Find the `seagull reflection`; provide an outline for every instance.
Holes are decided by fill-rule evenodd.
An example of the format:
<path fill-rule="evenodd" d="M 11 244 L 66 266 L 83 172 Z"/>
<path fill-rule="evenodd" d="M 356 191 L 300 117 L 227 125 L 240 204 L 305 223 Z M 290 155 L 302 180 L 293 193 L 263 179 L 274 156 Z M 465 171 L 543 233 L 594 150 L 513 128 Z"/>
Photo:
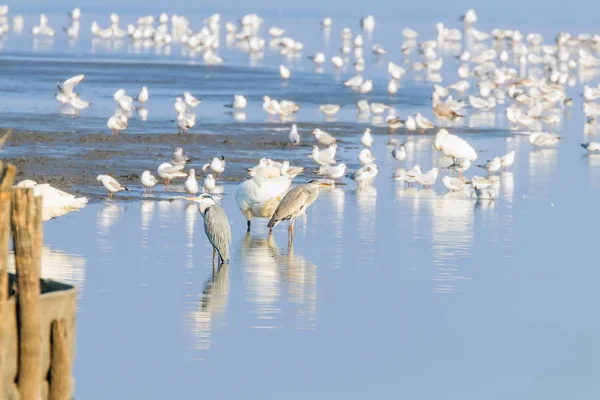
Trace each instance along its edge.
<path fill-rule="evenodd" d="M 147 231 L 150 227 L 153 215 L 155 204 L 155 202 L 150 200 L 145 200 L 141 202 L 141 228 L 143 232 Z"/>
<path fill-rule="evenodd" d="M 461 260 L 472 255 L 471 249 L 474 237 L 474 223 L 473 202 L 465 192 L 450 192 L 436 198 L 433 209 L 432 232 L 433 261 L 435 268 L 433 276 L 434 285 L 433 293 L 451 293 L 462 290 L 463 281 L 469 278 L 459 275 L 459 268 L 462 264 Z"/>
<path fill-rule="evenodd" d="M 97 213 L 97 225 L 102 233 L 107 234 L 110 228 L 118 219 L 124 210 L 123 207 L 118 205 L 114 203 L 108 203 Z"/>
<path fill-rule="evenodd" d="M 529 181 L 531 186 L 543 191 L 545 193 L 551 185 L 553 175 L 556 170 L 556 165 L 558 153 L 558 149 L 552 148 L 548 148 L 546 149 L 542 149 L 531 151 L 529 153 Z"/>
<path fill-rule="evenodd" d="M 274 320 L 281 311 L 277 303 L 280 299 L 280 276 L 278 266 L 276 260 L 279 254 L 279 249 L 274 240 L 274 235 L 269 235 L 266 237 L 253 237 L 248 233 L 241 242 L 240 258 L 244 267 L 247 291 L 249 297 L 249 301 L 256 304 L 257 318 L 261 321 L 261 325 L 254 327 L 265 328 L 276 328 Z"/>
<path fill-rule="evenodd" d="M 586 161 L 589 168 L 589 174 L 591 186 L 595 188 L 600 186 L 600 154 L 596 153 L 587 153 L 582 156 Z"/>
<path fill-rule="evenodd" d="M 223 328 L 225 324 L 225 315 L 228 303 L 230 286 L 229 275 L 229 264 L 222 264 L 217 270 L 204 284 L 198 307 L 190 313 L 190 322 L 191 328 L 195 341 L 195 349 L 200 350 L 206 350 L 210 349 L 211 343 L 211 332 L 215 329 Z"/>
<path fill-rule="evenodd" d="M 193 266 L 194 254 L 193 250 L 194 246 L 194 240 L 195 226 L 199 213 L 198 207 L 196 203 L 188 203 L 185 208 L 186 235 L 187 239 L 188 239 L 186 247 L 186 267 L 191 269 Z"/>
<path fill-rule="evenodd" d="M 68 254 L 60 250 L 54 250 L 44 245 L 41 252 L 41 277 L 44 279 L 49 279 L 73 285 L 77 288 L 78 299 L 82 297 L 83 290 L 85 279 L 85 275 L 86 259 L 80 255 L 72 254 Z M 11 252 L 8 259 L 7 268 L 9 272 L 15 273 L 15 262 L 14 253 Z"/>
<path fill-rule="evenodd" d="M 358 224 L 358 237 L 362 245 L 364 243 L 369 245 L 363 253 L 361 250 L 361 259 L 365 256 L 364 262 L 373 262 L 374 250 L 372 246 L 370 246 L 375 240 L 376 213 L 377 191 L 374 186 L 367 186 L 354 191 L 356 198 L 358 217 L 357 226 Z"/>
<path fill-rule="evenodd" d="M 287 290 L 290 302 L 299 306 L 296 312 L 297 318 L 297 322 L 301 324 L 297 329 L 305 329 L 314 330 L 316 322 L 317 292 L 316 288 L 317 282 L 317 266 L 307 261 L 303 256 L 295 254 L 293 245 L 288 248 L 287 253 L 276 257 L 282 271 L 282 276 L 287 284 Z"/>
<path fill-rule="evenodd" d="M 236 121 L 242 122 L 246 120 L 246 113 L 242 111 L 240 111 L 232 113 L 233 117 Z"/>
<path fill-rule="evenodd" d="M 142 107 L 137 109 L 138 117 L 139 115 L 140 120 L 145 122 L 147 120 L 149 112 L 148 113 L 148 109 Z"/>
<path fill-rule="evenodd" d="M 514 172 L 503 172 L 500 176 L 500 190 L 505 200 L 512 202 L 514 194 Z"/>

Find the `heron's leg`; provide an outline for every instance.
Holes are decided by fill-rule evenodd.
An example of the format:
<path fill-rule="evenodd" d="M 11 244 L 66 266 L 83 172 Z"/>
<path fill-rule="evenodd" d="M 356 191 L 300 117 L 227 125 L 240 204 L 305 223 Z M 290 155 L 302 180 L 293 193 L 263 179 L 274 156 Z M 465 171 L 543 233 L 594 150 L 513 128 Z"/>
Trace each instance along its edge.
<path fill-rule="evenodd" d="M 248 220 L 247 223 L 247 232 L 250 232 L 251 228 L 251 220 Z"/>
<path fill-rule="evenodd" d="M 214 266 L 216 254 L 216 250 L 213 246 L 212 264 L 214 270 Z"/>
<path fill-rule="evenodd" d="M 272 228 L 269 228 L 269 235 L 272 235 Z"/>

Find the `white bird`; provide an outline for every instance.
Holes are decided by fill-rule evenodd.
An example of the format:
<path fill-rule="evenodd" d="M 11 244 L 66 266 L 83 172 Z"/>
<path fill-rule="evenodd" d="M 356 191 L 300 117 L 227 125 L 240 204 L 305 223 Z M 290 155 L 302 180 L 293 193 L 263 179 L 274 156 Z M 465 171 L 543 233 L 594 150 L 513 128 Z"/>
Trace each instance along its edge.
<path fill-rule="evenodd" d="M 172 179 L 179 178 L 187 177 L 187 173 L 183 171 L 185 164 L 179 165 L 174 165 L 170 163 L 161 163 L 157 169 L 158 175 L 163 179 L 165 184 L 169 184 Z"/>
<path fill-rule="evenodd" d="M 417 124 L 415 118 L 411 117 L 413 116 L 408 116 L 405 122 L 405 127 L 407 131 L 416 131 L 417 129 Z"/>
<path fill-rule="evenodd" d="M 199 192 L 199 187 L 198 183 L 196 179 L 195 171 L 194 169 L 190 169 L 188 173 L 188 176 L 184 184 L 184 188 L 189 195 L 194 195 Z"/>
<path fill-rule="evenodd" d="M 340 110 L 341 106 L 336 104 L 324 104 L 319 106 L 319 111 L 324 114 L 328 116 L 330 116 L 334 115 Z"/>
<path fill-rule="evenodd" d="M 534 132 L 529 137 L 529 143 L 536 147 L 547 146 L 551 146 L 557 143 L 561 138 L 558 134 L 543 132 Z"/>
<path fill-rule="evenodd" d="M 328 146 L 335 143 L 336 141 L 335 137 L 328 133 L 318 128 L 312 131 L 312 133 L 318 142 L 324 145 Z"/>
<path fill-rule="evenodd" d="M 450 134 L 447 130 L 442 129 L 436 134 L 433 145 L 435 149 L 441 151 L 446 155 L 454 159 L 466 159 L 474 162 L 477 158 L 477 155 L 472 146 L 468 144 L 465 140 L 455 135 Z"/>
<path fill-rule="evenodd" d="M 81 11 L 79 7 L 75 8 L 67 14 L 73 20 L 79 20 L 81 16 Z"/>
<path fill-rule="evenodd" d="M 127 129 L 128 125 L 128 119 L 126 115 L 124 114 L 120 114 L 122 115 L 114 115 L 108 119 L 107 123 L 107 127 L 114 133 L 112 134 L 116 134 L 119 132 L 118 131 Z"/>
<path fill-rule="evenodd" d="M 373 81 L 370 79 L 366 80 L 359 86 L 359 89 L 360 93 L 365 94 L 371 92 L 373 89 Z"/>
<path fill-rule="evenodd" d="M 357 108 L 359 112 L 368 112 L 370 111 L 370 107 L 368 102 L 366 99 L 362 99 L 357 102 Z"/>
<path fill-rule="evenodd" d="M 109 194 L 109 198 L 112 198 L 114 193 L 118 192 L 123 190 L 130 191 L 130 189 L 120 184 L 117 180 L 112 177 L 108 175 L 97 175 L 97 181 L 99 182 L 108 190 Z"/>
<path fill-rule="evenodd" d="M 399 146 L 395 148 L 394 148 L 391 153 L 393 158 L 398 161 L 403 161 L 406 157 L 406 151 L 404 146 Z"/>
<path fill-rule="evenodd" d="M 113 98 L 116 102 L 120 102 L 118 101 L 121 100 L 124 102 L 132 103 L 133 102 L 133 98 L 127 95 L 125 90 L 121 88 L 114 92 L 116 93 L 113 94 Z"/>
<path fill-rule="evenodd" d="M 31 188 L 35 197 L 42 197 L 42 221 L 44 222 L 64 215 L 72 211 L 78 210 L 84 207 L 88 201 L 88 197 L 78 197 L 55 188 L 47 184 L 38 184 L 37 182 L 30 180 L 25 180 L 20 182 L 15 186 L 18 188 Z"/>
<path fill-rule="evenodd" d="M 57 88 L 58 90 L 55 96 L 56 100 L 58 100 L 63 106 L 70 103 L 71 98 L 74 93 L 73 91 L 76 85 L 80 83 L 84 79 L 85 75 L 81 74 L 83 75 L 78 75 L 70 78 L 66 80 L 61 84 L 57 81 Z"/>
<path fill-rule="evenodd" d="M 215 156 L 212 160 L 210 164 L 205 164 L 202 168 L 203 172 L 209 169 L 215 173 L 220 178 L 225 169 L 226 165 L 225 157 L 223 155 L 219 158 Z"/>
<path fill-rule="evenodd" d="M 370 164 L 364 166 L 357 170 L 352 174 L 352 179 L 358 183 L 358 188 L 362 188 L 368 185 L 377 174 L 378 172 L 378 168 L 376 164 Z"/>
<path fill-rule="evenodd" d="M 450 191 L 459 191 L 469 186 L 470 182 L 464 180 L 464 179 L 456 177 L 445 176 L 442 178 L 442 182 L 446 188 Z"/>
<path fill-rule="evenodd" d="M 422 174 L 422 172 L 419 165 L 416 165 L 412 167 L 412 168 L 405 172 L 403 179 L 409 186 L 413 183 L 417 181 L 417 177 L 418 179 Z"/>
<path fill-rule="evenodd" d="M 406 74 L 406 70 L 402 67 L 390 61 L 388 64 L 388 72 L 394 80 L 398 81 L 399 80 Z"/>
<path fill-rule="evenodd" d="M 480 167 L 484 169 L 490 174 L 496 172 L 502 168 L 502 164 L 501 157 L 494 157 L 493 159 L 488 161 L 486 164 L 482 165 L 477 165 Z"/>
<path fill-rule="evenodd" d="M 300 142 L 300 136 L 297 129 L 297 125 L 295 124 L 293 124 L 289 133 L 288 139 L 289 139 L 290 144 L 294 145 L 298 145 Z"/>
<path fill-rule="evenodd" d="M 147 170 L 142 173 L 140 180 L 144 188 L 144 192 L 145 194 L 147 188 L 150 192 L 152 192 L 152 189 L 158 182 L 157 178 L 152 175 L 150 171 Z"/>
<path fill-rule="evenodd" d="M 394 133 L 396 129 L 398 129 L 404 126 L 405 121 L 400 118 L 393 115 L 388 115 L 386 118 L 386 122 L 389 128 L 390 132 L 390 133 Z M 414 122 L 414 118 L 412 121 Z M 408 117 L 411 118 L 413 117 Z"/>
<path fill-rule="evenodd" d="M 339 56 L 334 56 L 330 60 L 334 67 L 340 69 L 338 68 L 342 68 L 344 64 L 344 60 Z"/>
<path fill-rule="evenodd" d="M 234 95 L 233 102 L 224 106 L 226 107 L 238 109 L 244 109 L 247 105 L 247 100 L 244 96 L 240 95 Z"/>
<path fill-rule="evenodd" d="M 313 151 L 308 157 L 313 159 L 317 163 L 320 165 L 327 164 L 336 164 L 335 156 L 337 148 L 337 144 L 333 143 L 326 148 L 322 150 L 319 149 L 318 146 L 313 146 Z"/>
<path fill-rule="evenodd" d="M 145 103 L 149 98 L 149 92 L 146 86 L 143 86 L 141 90 L 136 98 L 137 102 L 141 103 Z"/>
<path fill-rule="evenodd" d="M 326 57 L 324 53 L 322 52 L 317 52 L 314 56 L 308 57 L 313 60 L 314 63 L 318 66 L 319 66 L 325 63 L 326 61 Z"/>
<path fill-rule="evenodd" d="M 455 160 L 452 164 L 445 168 L 450 169 L 451 169 L 457 172 L 459 176 L 461 176 L 463 172 L 464 172 L 470 168 L 472 164 L 470 160 L 466 159 L 455 159 Z"/>
<path fill-rule="evenodd" d="M 427 172 L 423 174 L 418 175 L 415 177 L 416 181 L 422 185 L 424 187 L 429 187 L 436 183 L 439 173 L 439 169 L 437 168 L 433 168 Z"/>
<path fill-rule="evenodd" d="M 194 126 L 196 122 L 196 119 L 194 115 L 188 115 L 184 113 L 180 113 L 177 117 L 175 121 L 176 126 L 178 127 L 179 131 L 184 133 L 186 132 Z"/>
<path fill-rule="evenodd" d="M 592 141 L 588 143 L 582 143 L 580 144 L 582 148 L 586 149 L 587 151 L 591 153 L 595 153 L 600 152 L 600 143 L 598 142 Z"/>
<path fill-rule="evenodd" d="M 370 148 L 373 144 L 374 140 L 370 130 L 368 127 L 364 132 L 361 138 L 361 142 L 365 147 Z"/>
<path fill-rule="evenodd" d="M 344 82 L 344 86 L 354 88 L 358 88 L 363 84 L 364 80 L 364 79 L 361 75 L 357 75 L 350 78 Z"/>
<path fill-rule="evenodd" d="M 375 114 L 380 114 L 385 112 L 385 111 L 390 109 L 391 107 L 385 104 L 376 102 L 372 102 L 370 105 L 370 111 Z"/>
<path fill-rule="evenodd" d="M 216 181 L 213 175 L 211 174 L 207 174 L 203 181 L 203 188 L 205 192 L 211 192 L 215 189 L 216 185 Z"/>
<path fill-rule="evenodd" d="M 73 94 L 70 99 L 69 103 L 72 108 L 78 111 L 82 110 L 90 106 L 92 104 L 89 102 L 85 101 L 78 96 L 80 95 L 74 94 Z"/>
<path fill-rule="evenodd" d="M 327 178 L 336 180 L 344 177 L 347 167 L 345 163 L 341 163 L 337 165 L 331 165 L 325 164 L 320 166 L 315 172 L 319 175 L 323 176 Z"/>
<path fill-rule="evenodd" d="M 370 15 L 360 20 L 362 21 L 361 22 L 361 27 L 367 32 L 372 32 L 374 29 L 375 25 L 375 21 L 374 16 Z"/>
<path fill-rule="evenodd" d="M 238 187 L 235 194 L 237 204 L 247 221 L 247 230 L 250 231 L 251 221 L 252 217 L 261 218 L 271 218 L 280 201 L 291 186 L 291 178 L 287 176 L 280 176 L 272 178 L 267 177 L 261 174 L 259 174 L 241 183 Z"/>
<path fill-rule="evenodd" d="M 375 161 L 375 157 L 371 153 L 370 149 L 366 148 L 363 148 L 359 153 L 358 158 L 362 165 L 366 165 L 371 164 Z"/>
<path fill-rule="evenodd" d="M 285 29 L 277 27 L 273 27 L 269 29 L 269 35 L 272 37 L 278 37 L 282 36 L 285 32 Z"/>
<path fill-rule="evenodd" d="M 410 28 L 406 28 L 402 30 L 402 35 L 403 35 L 405 39 L 413 40 L 417 38 L 418 34 L 419 33 Z"/>
<path fill-rule="evenodd" d="M 200 104 L 201 100 L 195 97 L 189 92 L 185 91 L 184 93 L 183 91 L 183 100 L 185 104 L 189 107 L 194 108 Z"/>
<path fill-rule="evenodd" d="M 280 65 L 279 68 L 280 75 L 282 79 L 286 80 L 290 78 L 291 76 L 291 72 L 289 68 L 283 65 Z"/>
<path fill-rule="evenodd" d="M 174 106 L 174 108 L 178 115 L 179 114 L 183 114 L 187 112 L 188 110 L 188 106 L 185 102 L 181 97 L 177 97 Z"/>
<path fill-rule="evenodd" d="M 184 151 L 182 147 L 176 147 L 173 154 L 171 158 L 171 163 L 174 165 L 184 165 L 190 163 L 191 161 L 190 157 L 185 154 L 184 155 Z"/>
<path fill-rule="evenodd" d="M 473 25 L 476 21 L 477 23 L 477 16 L 474 10 L 470 9 L 461 17 L 461 19 L 465 25 Z"/>
<path fill-rule="evenodd" d="M 503 170 L 506 171 L 506 169 L 514 164 L 515 160 L 515 152 L 514 150 L 501 157 L 501 165 Z"/>
<path fill-rule="evenodd" d="M 435 127 L 433 123 L 426 118 L 421 114 L 417 112 L 414 119 L 417 126 L 422 132 L 429 129 L 433 129 Z"/>
<path fill-rule="evenodd" d="M 387 54 L 387 50 L 380 45 L 379 44 L 375 44 L 372 48 L 372 52 L 377 56 Z"/>

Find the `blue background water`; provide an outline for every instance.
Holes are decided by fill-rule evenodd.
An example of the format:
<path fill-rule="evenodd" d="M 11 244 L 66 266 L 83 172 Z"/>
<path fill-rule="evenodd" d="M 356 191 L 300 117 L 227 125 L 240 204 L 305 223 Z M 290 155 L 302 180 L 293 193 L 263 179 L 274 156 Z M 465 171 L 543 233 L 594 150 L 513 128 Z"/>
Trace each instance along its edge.
<path fill-rule="evenodd" d="M 377 137 L 373 152 L 382 166 L 374 187 L 358 192 L 353 184 L 324 192 L 308 213 L 307 221 L 298 223 L 294 250 L 286 248 L 285 226 L 276 228 L 273 241 L 268 241 L 265 223 L 257 222 L 250 238 L 246 237 L 244 221 L 232 196 L 236 186 L 225 186 L 222 201 L 233 227 L 232 263 L 210 287 L 211 253 L 197 209 L 181 200 L 182 194 L 167 194 L 174 202 L 104 202 L 89 205 L 84 211 L 45 224 L 45 245 L 66 257 L 62 273 L 80 286 L 76 365 L 76 397 L 86 399 L 129 398 L 325 398 L 406 397 L 422 399 L 597 399 L 600 394 L 599 346 L 600 328 L 595 310 L 599 274 L 595 260 L 596 223 L 600 170 L 600 156 L 585 156 L 577 144 L 584 140 L 579 84 L 571 90 L 576 102 L 560 131 L 564 138 L 557 148 L 533 151 L 524 136 L 508 133 L 502 111 L 485 125 L 493 129 L 467 138 L 485 159 L 517 150 L 515 167 L 501 176 L 501 186 L 495 203 L 479 203 L 465 196 L 447 195 L 439 182 L 432 190 L 409 189 L 389 178 L 395 166 L 382 135 Z M 150 86 L 149 119 L 146 123 L 132 119 L 131 132 L 163 132 L 172 130 L 172 99 L 186 88 L 203 97 L 197 130 L 218 133 L 247 128 L 224 113 L 221 105 L 237 92 L 249 94 L 247 121 L 269 125 L 259 106 L 263 94 L 294 99 L 304 105 L 297 121 L 325 123 L 315 108 L 323 102 L 353 103 L 360 97 L 340 89 L 341 80 L 353 74 L 349 69 L 336 77 L 329 66 L 319 75 L 305 59 L 292 62 L 294 76 L 286 87 L 276 76 L 281 56 L 267 51 L 263 62 L 251 67 L 244 52 L 222 49 L 225 67 L 207 68 L 185 56 L 175 44 L 170 56 L 131 53 L 125 40 L 121 48 L 92 47 L 88 27 L 94 17 L 107 26 L 109 11 L 120 12 L 125 23 L 140 15 L 162 11 L 161 4 L 107 1 L 100 6 L 82 4 L 82 37 L 71 47 L 59 32 L 51 47 L 36 49 L 28 30 L 33 16 L 46 9 L 55 29 L 67 22 L 62 14 L 74 5 L 60 0 L 51 4 L 34 0 L 11 6 L 27 18 L 23 36 L 9 35 L 0 54 L 0 100 L 3 125 L 32 129 L 104 132 L 106 118 L 113 112 L 112 92 L 122 86 L 133 94 L 143 84 Z M 326 48 L 328 57 L 339 48 L 339 30 L 346 25 L 358 33 L 358 18 L 372 12 L 379 22 L 370 43 L 381 43 L 391 52 L 385 60 L 400 60 L 399 32 L 405 27 L 415 27 L 424 38 L 434 38 L 434 23 L 439 20 L 458 27 L 457 17 L 474 3 L 467 2 L 402 4 L 386 1 L 350 4 L 341 1 L 280 3 L 281 11 L 273 11 L 269 2 L 220 2 L 218 10 L 174 0 L 163 11 L 187 13 L 198 22 L 215 11 L 232 20 L 249 11 L 266 17 L 266 27 L 280 25 L 305 43 L 305 56 Z M 511 2 L 477 4 L 481 30 L 501 26 L 541 31 L 548 39 L 561 30 L 590 31 L 600 4 L 585 2 L 563 4 Z M 390 100 L 385 92 L 385 62 L 378 64 L 368 57 L 367 75 L 375 77 L 376 89 L 368 98 L 394 103 L 400 116 L 419 110 L 429 115 L 431 84 L 406 79 L 398 95 Z M 82 96 L 96 103 L 78 118 L 61 115 L 51 94 L 56 81 L 81 72 L 89 77 L 80 87 Z M 417 136 L 404 166 L 417 162 L 425 169 L 440 163 L 427 136 Z M 317 23 L 326 14 L 335 20 L 328 48 Z M 444 74 L 446 84 L 456 80 L 456 62 L 447 57 Z M 339 122 L 358 122 L 352 105 L 339 114 Z M 469 115 L 464 125 L 478 125 Z"/>

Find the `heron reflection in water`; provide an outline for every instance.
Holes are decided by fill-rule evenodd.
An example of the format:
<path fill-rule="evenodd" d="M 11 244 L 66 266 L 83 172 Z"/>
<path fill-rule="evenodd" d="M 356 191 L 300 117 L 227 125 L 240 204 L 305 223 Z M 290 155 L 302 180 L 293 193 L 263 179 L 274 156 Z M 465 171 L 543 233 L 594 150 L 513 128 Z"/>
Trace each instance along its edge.
<path fill-rule="evenodd" d="M 229 275 L 229 264 L 221 264 L 217 270 L 212 272 L 209 278 L 204 282 L 203 289 L 198 307 L 191 313 L 191 320 L 192 330 L 196 340 L 196 349 L 201 350 L 206 350 L 210 348 L 210 334 L 214 326 L 215 319 L 224 319 L 228 303 L 230 286 Z"/>

